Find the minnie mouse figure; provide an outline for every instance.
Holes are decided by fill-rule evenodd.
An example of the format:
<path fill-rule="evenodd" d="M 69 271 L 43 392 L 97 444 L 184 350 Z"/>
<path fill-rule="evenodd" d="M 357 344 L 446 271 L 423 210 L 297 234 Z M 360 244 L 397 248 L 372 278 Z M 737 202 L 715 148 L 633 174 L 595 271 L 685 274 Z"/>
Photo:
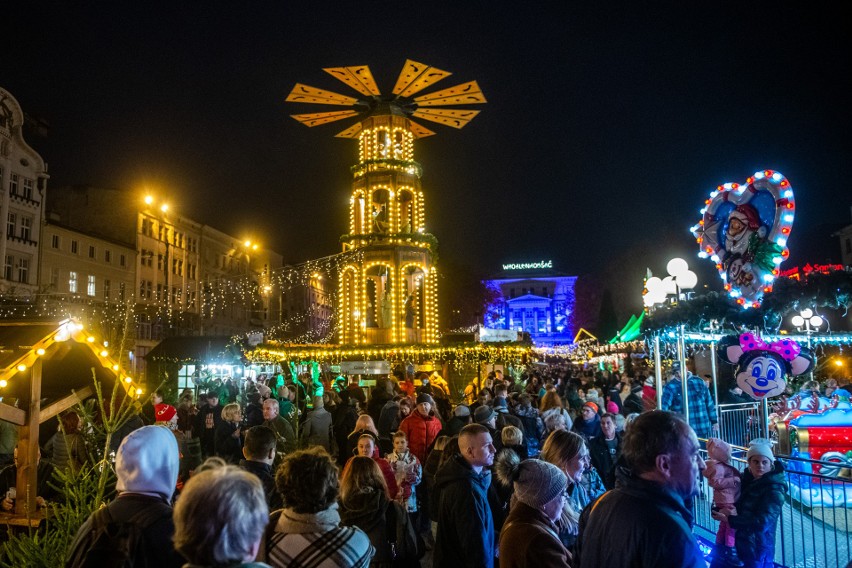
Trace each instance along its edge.
<path fill-rule="evenodd" d="M 797 376 L 809 372 L 815 364 L 815 358 L 810 350 L 789 339 L 783 339 L 768 343 L 755 333 L 745 333 L 739 336 L 726 336 L 719 342 L 718 355 L 722 360 L 736 366 L 736 374 L 737 386 L 754 399 L 761 400 L 779 395 L 786 390 L 786 375 Z"/>

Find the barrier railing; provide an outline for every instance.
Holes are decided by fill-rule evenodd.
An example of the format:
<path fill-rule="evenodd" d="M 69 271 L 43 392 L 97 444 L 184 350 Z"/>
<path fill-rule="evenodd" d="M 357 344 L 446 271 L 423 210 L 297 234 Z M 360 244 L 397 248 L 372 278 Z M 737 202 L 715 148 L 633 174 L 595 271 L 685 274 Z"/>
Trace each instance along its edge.
<path fill-rule="evenodd" d="M 719 405 L 719 424 L 720 428 L 719 437 L 730 444 L 738 446 L 747 446 L 752 439 L 763 437 L 768 437 L 767 429 L 761 417 L 760 403 L 756 402 L 735 404 L 725 404 Z"/>
<path fill-rule="evenodd" d="M 850 562 L 852 547 L 852 481 L 848 471 L 839 471 L 843 464 L 785 456 L 777 456 L 787 471 L 787 496 L 776 531 L 775 540 L 775 561 L 777 565 L 792 568 L 808 568 L 812 567 L 843 568 Z M 711 516 L 713 489 L 708 486 L 706 478 L 701 477 L 699 496 L 694 501 L 695 533 L 713 543 L 719 525 Z M 742 472 L 746 467 L 745 448 L 736 446 L 732 464 Z M 820 474 L 813 473 L 815 464 L 820 466 Z M 702 451 L 706 460 L 706 452 Z"/>

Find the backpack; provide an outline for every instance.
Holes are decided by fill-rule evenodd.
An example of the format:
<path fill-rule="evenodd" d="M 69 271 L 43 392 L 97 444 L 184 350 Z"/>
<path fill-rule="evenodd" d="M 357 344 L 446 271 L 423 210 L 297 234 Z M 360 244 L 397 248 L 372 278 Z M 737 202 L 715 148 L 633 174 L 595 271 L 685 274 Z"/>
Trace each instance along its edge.
<path fill-rule="evenodd" d="M 82 553 L 68 561 L 67 568 L 134 568 L 148 564 L 137 564 L 137 549 L 144 544 L 145 538 L 144 531 L 156 522 L 172 515 L 172 508 L 165 503 L 158 503 L 138 511 L 126 521 L 120 522 L 113 518 L 107 506 L 97 511 L 92 516 L 92 520 L 90 545 Z"/>

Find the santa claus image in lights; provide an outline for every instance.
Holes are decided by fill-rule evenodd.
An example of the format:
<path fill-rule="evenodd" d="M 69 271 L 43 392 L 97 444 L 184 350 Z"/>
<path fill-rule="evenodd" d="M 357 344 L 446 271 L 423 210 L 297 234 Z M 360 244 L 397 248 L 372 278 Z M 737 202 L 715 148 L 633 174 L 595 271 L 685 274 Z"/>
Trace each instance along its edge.
<path fill-rule="evenodd" d="M 724 251 L 722 262 L 727 272 L 727 281 L 741 289 L 743 296 L 749 298 L 758 295 L 763 285 L 762 280 L 763 274 L 771 273 L 773 266 L 771 261 L 773 254 L 780 252 L 777 246 L 765 240 L 769 229 L 762 224 L 757 210 L 747 202 L 737 206 L 730 214 L 725 232 Z"/>

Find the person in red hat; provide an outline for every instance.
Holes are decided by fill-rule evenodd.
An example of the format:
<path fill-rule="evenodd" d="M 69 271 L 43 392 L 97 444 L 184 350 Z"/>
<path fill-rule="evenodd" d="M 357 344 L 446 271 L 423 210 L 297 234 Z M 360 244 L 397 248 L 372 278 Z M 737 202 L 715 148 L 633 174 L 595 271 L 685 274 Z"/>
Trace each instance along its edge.
<path fill-rule="evenodd" d="M 179 448 L 183 448 L 184 436 L 183 432 L 179 431 L 177 427 L 178 420 L 177 409 L 171 405 L 163 403 L 154 404 L 155 425 L 164 426 L 168 428 L 175 436 L 178 443 Z"/>

